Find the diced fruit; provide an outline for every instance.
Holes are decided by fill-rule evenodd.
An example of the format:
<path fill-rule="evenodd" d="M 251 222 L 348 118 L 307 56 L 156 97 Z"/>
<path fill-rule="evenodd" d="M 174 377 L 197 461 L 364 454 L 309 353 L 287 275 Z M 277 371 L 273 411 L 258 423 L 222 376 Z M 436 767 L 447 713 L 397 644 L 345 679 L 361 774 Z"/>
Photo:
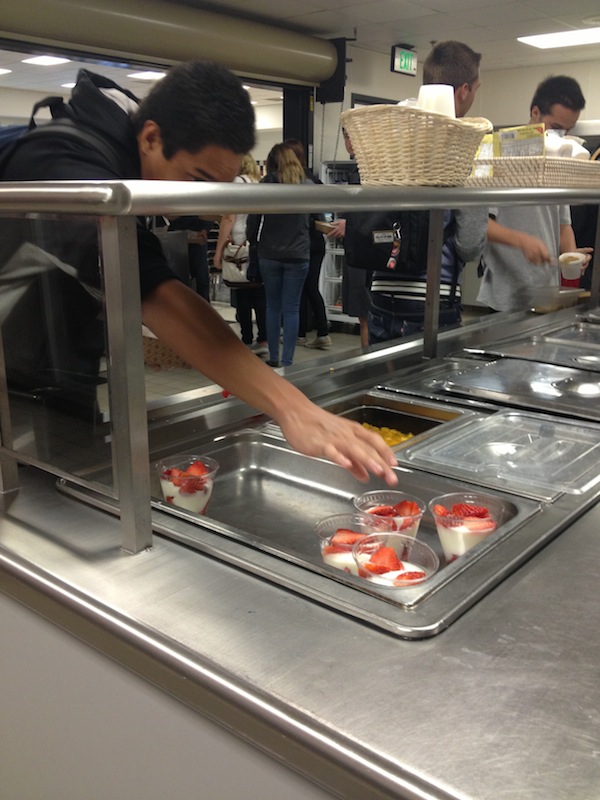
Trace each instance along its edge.
<path fill-rule="evenodd" d="M 394 582 L 397 585 L 401 585 L 405 583 L 413 582 L 417 580 L 421 580 L 426 577 L 426 573 L 422 571 L 411 571 L 403 573 L 396 578 Z"/>
<path fill-rule="evenodd" d="M 448 516 L 450 512 L 449 511 L 446 507 L 440 504 L 437 504 L 433 506 L 433 513 L 437 516 Z"/>
<path fill-rule="evenodd" d="M 396 504 L 394 508 L 396 515 L 405 517 L 414 516 L 420 513 L 419 505 L 414 501 L 407 500 L 403 500 Z"/>
<path fill-rule="evenodd" d="M 188 467 L 186 471 L 188 475 L 197 476 L 202 476 L 206 475 L 209 471 L 208 467 L 201 461 L 197 460 Z"/>
<path fill-rule="evenodd" d="M 412 527 L 415 523 L 414 518 L 412 517 L 407 517 L 400 522 L 396 527 L 396 530 L 402 531 Z"/>
<path fill-rule="evenodd" d="M 492 518 L 471 517 L 467 517 L 462 520 L 462 522 L 471 532 L 482 532 L 495 530 L 496 524 Z"/>
<path fill-rule="evenodd" d="M 339 528 L 329 540 L 329 545 L 343 546 L 344 550 L 353 545 L 359 540 L 363 538 L 365 534 L 347 529 Z"/>
<path fill-rule="evenodd" d="M 375 564 L 371 562 L 366 562 L 362 565 L 367 572 L 373 574 L 383 574 L 389 571 L 385 565 Z"/>
<path fill-rule="evenodd" d="M 177 468 L 172 468 L 168 470 L 169 474 L 169 480 L 176 486 L 181 486 L 184 480 L 182 480 L 185 476 L 185 472 Z"/>
<path fill-rule="evenodd" d="M 369 564 L 384 567 L 386 572 L 404 569 L 403 566 L 392 547 L 385 546 L 378 549 L 370 558 Z"/>
<path fill-rule="evenodd" d="M 368 510 L 368 513 L 379 516 L 383 516 L 387 517 L 395 515 L 395 511 L 393 506 L 387 505 L 382 505 L 380 506 L 374 507 Z"/>
<path fill-rule="evenodd" d="M 489 517 L 489 512 L 487 508 L 483 506 L 477 506 L 466 503 L 458 503 L 453 506 L 451 511 L 452 515 L 460 518 L 469 517 L 477 517 L 482 518 Z"/>

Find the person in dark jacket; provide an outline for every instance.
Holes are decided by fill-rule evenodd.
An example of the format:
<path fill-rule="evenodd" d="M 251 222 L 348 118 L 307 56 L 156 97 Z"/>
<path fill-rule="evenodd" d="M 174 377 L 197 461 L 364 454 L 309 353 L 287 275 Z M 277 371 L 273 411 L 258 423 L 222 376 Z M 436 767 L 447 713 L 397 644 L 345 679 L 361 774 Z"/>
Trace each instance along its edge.
<path fill-rule="evenodd" d="M 310 236 L 310 249 L 309 270 L 303 288 L 300 306 L 299 331 L 297 343 L 303 345 L 308 348 L 327 349 L 332 346 L 332 340 L 328 331 L 328 323 L 324 300 L 319 289 L 320 272 L 325 254 L 325 241 L 323 233 L 318 231 L 314 224 L 321 216 L 316 214 L 312 216 L 309 232 Z M 283 143 L 291 148 L 304 168 L 306 177 L 314 183 L 323 183 L 307 167 L 305 150 L 299 139 L 286 139 Z M 309 323 L 309 306 L 313 313 L 316 326 L 316 337 L 308 342 L 306 336 Z"/>
<path fill-rule="evenodd" d="M 252 253 L 256 252 L 261 277 L 265 288 L 267 312 L 267 339 L 269 350 L 268 365 L 279 367 L 280 331 L 283 327 L 283 340 L 281 354 L 281 366 L 288 366 L 292 364 L 298 334 L 300 301 L 303 287 L 309 268 L 311 215 L 307 213 L 248 216 L 247 233 Z M 261 183 L 280 183 L 292 186 L 311 182 L 305 175 L 304 169 L 291 148 L 283 144 L 277 144 L 271 150 L 267 159 L 267 174 Z"/>
<path fill-rule="evenodd" d="M 249 97 L 238 78 L 223 67 L 207 62 L 193 62 L 173 67 L 141 102 L 107 78 L 82 70 L 65 113 L 102 136 L 115 153 L 115 163 L 109 163 L 105 153 L 87 143 L 61 136 L 25 139 L 14 152 L 1 178 L 14 181 L 139 179 L 189 181 L 232 181 L 239 171 L 242 158 L 255 144 L 254 114 Z M 249 351 L 212 307 L 176 277 L 169 268 L 159 242 L 142 218 L 138 223 L 138 263 L 130 266 L 139 270 L 144 324 L 181 358 L 227 390 L 272 418 L 280 427 L 291 446 L 308 455 L 327 458 L 351 471 L 359 480 L 366 480 L 370 471 L 393 485 L 398 481 L 392 469 L 397 460 L 381 438 L 358 424 L 322 410 Z M 88 375 L 104 350 L 95 333 L 103 304 L 96 222 L 67 221 L 4 220 L 0 237 L 0 319 L 3 335 L 13 316 L 19 318 L 20 301 L 45 278 L 57 278 L 56 305 L 49 310 L 56 325 L 62 327 L 74 354 L 85 361 Z M 32 318 L 29 333 L 42 324 L 40 318 Z"/>

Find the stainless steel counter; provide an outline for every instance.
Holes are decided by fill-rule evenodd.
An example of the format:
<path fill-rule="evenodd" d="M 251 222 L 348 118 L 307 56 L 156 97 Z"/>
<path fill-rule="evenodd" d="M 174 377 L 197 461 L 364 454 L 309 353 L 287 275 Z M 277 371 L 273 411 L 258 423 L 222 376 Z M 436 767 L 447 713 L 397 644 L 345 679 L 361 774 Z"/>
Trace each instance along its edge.
<path fill-rule="evenodd" d="M 153 549 L 133 556 L 122 553 L 118 520 L 55 491 L 55 477 L 31 467 L 20 467 L 22 488 L 0 519 L 0 589 L 192 707 L 308 777 L 337 796 L 348 798 L 415 798 L 596 800 L 600 790 L 600 641 L 596 633 L 600 617 L 597 577 L 600 570 L 600 510 L 595 506 L 435 638 L 409 641 L 394 637 L 235 567 L 156 535 Z M 494 334 L 492 321 L 440 339 L 448 353 Z M 526 331 L 540 322 L 523 316 L 511 323 Z M 322 389 L 332 379 L 324 358 Z M 368 358 L 361 368 L 371 375 Z"/>
<path fill-rule="evenodd" d="M 134 556 L 121 553 L 118 522 L 55 492 L 53 477 L 28 467 L 22 469 L 22 491 L 0 523 L 0 579 L 2 589 L 185 702 L 302 771 L 340 797 L 467 798 L 482 800 L 505 798 L 597 800 L 600 783 L 600 641 L 597 636 L 600 613 L 597 579 L 600 568 L 600 509 L 593 509 L 434 640 L 401 641 L 209 558 L 157 537 L 154 550 Z"/>

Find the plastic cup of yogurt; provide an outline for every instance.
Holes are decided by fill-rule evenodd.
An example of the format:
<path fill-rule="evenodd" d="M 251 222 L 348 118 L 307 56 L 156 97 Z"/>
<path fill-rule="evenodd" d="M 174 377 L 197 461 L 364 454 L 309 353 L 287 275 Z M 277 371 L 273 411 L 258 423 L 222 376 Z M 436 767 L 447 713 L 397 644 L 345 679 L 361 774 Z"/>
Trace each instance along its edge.
<path fill-rule="evenodd" d="M 426 509 L 425 502 L 415 496 L 407 495 L 399 491 L 389 491 L 383 490 L 364 493 L 354 498 L 354 505 L 359 511 L 380 517 L 392 519 L 394 524 L 393 530 L 397 530 L 405 535 L 415 537 L 418 531 L 421 519 Z"/>
<path fill-rule="evenodd" d="M 384 518 L 355 511 L 332 515 L 325 518 L 316 523 L 315 532 L 320 540 L 321 552 L 324 563 L 331 567 L 357 575 L 358 571 L 352 552 L 353 547 L 358 540 L 372 533 L 383 533 L 393 530 L 390 518 Z"/>
<path fill-rule="evenodd" d="M 425 543 L 399 532 L 371 534 L 357 541 L 352 550 L 358 575 L 374 584 L 395 588 L 418 585 L 432 576 L 439 569 L 439 559 L 436 553 Z"/>
<path fill-rule="evenodd" d="M 180 454 L 161 460 L 156 466 L 164 499 L 167 503 L 200 515 L 205 513 L 213 490 L 214 479 L 219 467 L 219 463 L 210 457 L 191 454 Z"/>
<path fill-rule="evenodd" d="M 578 252 L 564 252 L 559 257 L 559 261 L 562 277 L 568 280 L 575 280 L 580 279 L 585 259 L 585 254 Z"/>
<path fill-rule="evenodd" d="M 495 531 L 501 523 L 504 506 L 503 502 L 496 496 L 477 493 L 449 493 L 432 499 L 429 503 L 429 509 L 433 517 L 446 560 L 450 562 L 461 556 Z"/>

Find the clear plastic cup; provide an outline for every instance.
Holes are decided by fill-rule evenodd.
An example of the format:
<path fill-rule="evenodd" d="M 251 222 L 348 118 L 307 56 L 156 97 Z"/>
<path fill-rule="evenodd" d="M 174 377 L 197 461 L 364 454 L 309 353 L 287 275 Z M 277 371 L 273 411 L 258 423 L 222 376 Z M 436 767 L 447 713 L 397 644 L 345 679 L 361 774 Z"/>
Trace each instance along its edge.
<path fill-rule="evenodd" d="M 451 493 L 433 498 L 429 504 L 429 509 L 433 517 L 446 560 L 450 562 L 461 556 L 495 531 L 502 522 L 504 505 L 501 499 L 492 495 L 465 492 L 467 493 Z"/>
<path fill-rule="evenodd" d="M 168 503 L 200 515 L 205 514 L 213 489 L 214 479 L 219 467 L 219 463 L 210 457 L 193 454 L 179 454 L 162 460 L 155 465 L 157 471 L 164 499 Z"/>
<path fill-rule="evenodd" d="M 415 537 L 418 531 L 421 520 L 426 508 L 424 501 L 417 497 L 393 490 L 382 490 L 364 493 L 354 498 L 354 505 L 359 511 L 373 515 L 392 519 L 394 524 L 393 530 L 397 530 L 405 535 Z"/>
<path fill-rule="evenodd" d="M 358 575 L 372 583 L 393 588 L 412 586 L 422 583 L 433 575 L 439 569 L 439 559 L 435 552 L 425 543 L 399 532 L 371 534 L 357 541 L 352 550 Z"/>
<path fill-rule="evenodd" d="M 325 518 L 316 523 L 315 532 L 320 539 L 323 562 L 329 566 L 357 575 L 357 567 L 352 553 L 352 549 L 355 543 L 366 535 L 373 533 L 383 533 L 394 530 L 390 519 L 354 511 L 332 515 Z"/>

